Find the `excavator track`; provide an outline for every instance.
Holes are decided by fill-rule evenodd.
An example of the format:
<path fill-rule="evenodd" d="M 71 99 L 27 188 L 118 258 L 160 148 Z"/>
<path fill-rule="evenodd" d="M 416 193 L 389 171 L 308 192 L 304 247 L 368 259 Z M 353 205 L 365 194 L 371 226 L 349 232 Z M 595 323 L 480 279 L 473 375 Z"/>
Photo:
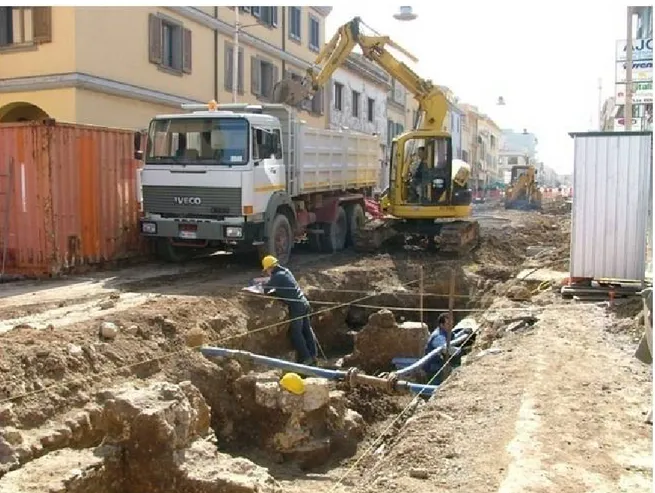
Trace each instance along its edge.
<path fill-rule="evenodd" d="M 393 228 L 392 222 L 381 219 L 373 219 L 365 224 L 354 236 L 354 250 L 363 253 L 374 253 L 379 251 L 383 244 L 393 237 L 399 235 Z"/>
<path fill-rule="evenodd" d="M 441 230 L 439 238 L 439 251 L 444 253 L 453 254 L 460 256 L 466 255 L 479 245 L 480 241 L 480 229 L 478 221 L 459 221 L 444 224 Z"/>
<path fill-rule="evenodd" d="M 456 221 L 443 224 L 438 237 L 438 253 L 457 256 L 463 256 L 468 254 L 480 244 L 480 230 L 478 221 Z M 404 245 L 405 241 L 405 235 L 394 227 L 394 219 L 375 219 L 366 223 L 363 228 L 354 235 L 354 250 L 363 253 L 374 253 L 380 250 L 383 245 L 389 244 L 389 240 L 397 237 L 403 241 L 399 242 Z"/>

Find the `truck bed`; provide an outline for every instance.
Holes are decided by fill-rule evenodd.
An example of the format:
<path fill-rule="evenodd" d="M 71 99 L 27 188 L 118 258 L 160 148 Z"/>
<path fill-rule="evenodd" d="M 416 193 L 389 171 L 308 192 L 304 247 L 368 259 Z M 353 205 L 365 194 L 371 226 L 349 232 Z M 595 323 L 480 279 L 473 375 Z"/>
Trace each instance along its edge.
<path fill-rule="evenodd" d="M 378 186 L 381 165 L 381 150 L 379 137 L 358 132 L 312 128 L 299 118 L 296 111 L 282 104 L 263 104 L 255 106 L 261 107 L 262 112 L 277 117 L 281 122 L 285 162 L 287 166 L 286 184 L 288 193 L 293 196 L 322 191 L 356 189 Z M 238 111 L 248 111 L 249 106 L 244 104 L 224 104 L 222 108 Z"/>
<path fill-rule="evenodd" d="M 296 150 L 293 161 L 288 160 L 294 179 L 289 189 L 293 195 L 300 195 L 312 192 L 334 190 L 357 189 L 377 186 L 379 180 L 381 151 L 379 141 L 375 136 L 352 132 L 312 128 L 303 123 L 299 122 L 295 124 Z"/>

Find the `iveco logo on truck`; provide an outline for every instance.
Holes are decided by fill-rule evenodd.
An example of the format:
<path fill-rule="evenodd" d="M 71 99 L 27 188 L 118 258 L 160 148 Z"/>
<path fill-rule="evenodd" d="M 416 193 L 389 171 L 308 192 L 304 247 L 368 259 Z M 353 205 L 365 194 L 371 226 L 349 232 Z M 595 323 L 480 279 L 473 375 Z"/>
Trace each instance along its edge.
<path fill-rule="evenodd" d="M 201 198 L 197 197 L 174 197 L 174 203 L 177 205 L 201 205 L 202 201 Z"/>

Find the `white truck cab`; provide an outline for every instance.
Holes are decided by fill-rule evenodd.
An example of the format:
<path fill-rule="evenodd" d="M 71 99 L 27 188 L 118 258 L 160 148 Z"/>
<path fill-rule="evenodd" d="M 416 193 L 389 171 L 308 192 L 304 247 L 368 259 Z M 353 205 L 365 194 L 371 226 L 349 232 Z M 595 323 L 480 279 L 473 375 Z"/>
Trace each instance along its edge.
<path fill-rule="evenodd" d="M 348 139 L 337 142 L 331 138 L 335 131 L 311 129 L 296 119 L 294 113 L 282 105 L 221 105 L 211 102 L 207 105 L 182 105 L 186 109 L 196 110 L 190 113 L 155 116 L 149 126 L 145 151 L 141 150 L 141 133 L 135 134 L 135 155 L 144 162 L 140 177 L 143 208 L 140 229 L 143 235 L 156 240 L 159 254 L 170 261 L 182 261 L 202 249 L 227 250 L 257 249 L 280 256 L 282 262 L 287 260 L 294 242 L 316 218 L 308 215 L 318 194 L 341 203 L 363 198 L 363 189 L 377 182 L 377 157 L 368 152 L 368 174 L 358 182 L 357 169 L 350 180 L 347 172 L 349 152 L 333 152 L 340 159 L 320 163 L 320 153 L 311 144 L 352 145 Z M 354 144 L 365 142 L 374 150 L 378 145 L 374 137 L 362 134 Z M 328 179 L 321 184 L 318 175 L 322 175 Z"/>

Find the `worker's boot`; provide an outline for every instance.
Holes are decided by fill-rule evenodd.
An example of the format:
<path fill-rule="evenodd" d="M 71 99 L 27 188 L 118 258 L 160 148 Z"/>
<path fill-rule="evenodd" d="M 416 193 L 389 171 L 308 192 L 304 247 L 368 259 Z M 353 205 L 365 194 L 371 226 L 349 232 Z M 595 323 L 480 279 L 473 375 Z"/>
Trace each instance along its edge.
<path fill-rule="evenodd" d="M 306 366 L 316 366 L 316 359 L 312 357 L 309 357 L 302 361 L 301 365 L 302 364 Z"/>

